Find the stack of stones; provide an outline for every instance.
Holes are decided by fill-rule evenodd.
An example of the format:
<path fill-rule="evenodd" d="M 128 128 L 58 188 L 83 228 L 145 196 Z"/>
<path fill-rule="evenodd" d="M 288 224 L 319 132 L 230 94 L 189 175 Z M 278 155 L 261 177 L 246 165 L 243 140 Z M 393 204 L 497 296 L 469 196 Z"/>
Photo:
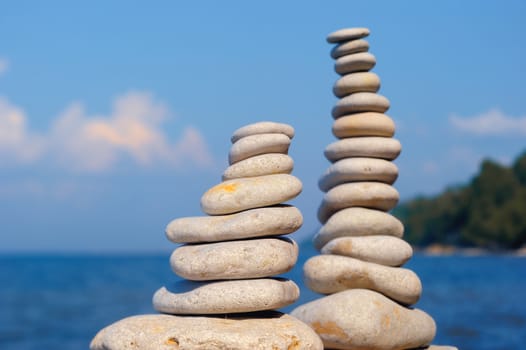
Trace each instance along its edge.
<path fill-rule="evenodd" d="M 302 182 L 292 175 L 293 161 L 287 154 L 294 132 L 292 127 L 283 123 L 262 122 L 242 127 L 234 132 L 229 157 L 230 166 L 224 171 L 221 183 L 208 190 L 201 198 L 201 208 L 208 216 L 180 218 L 169 223 L 166 230 L 167 239 L 180 244 L 169 258 L 172 270 L 183 279 L 170 288 L 163 287 L 154 294 L 153 307 L 166 315 L 136 316 L 122 320 L 102 330 L 92 342 L 91 349 L 226 349 L 323 349 L 322 342 L 315 332 L 301 321 L 275 310 L 295 302 L 299 296 L 299 287 L 291 280 L 273 277 L 288 271 L 296 264 L 299 246 L 291 239 L 282 237 L 299 229 L 303 221 L 300 211 L 292 205 L 281 204 L 296 197 L 302 190 Z"/>
<path fill-rule="evenodd" d="M 308 324 L 321 336 L 326 348 L 337 349 L 411 349 L 427 346 L 434 339 L 436 327 L 434 320 L 423 311 L 408 307 L 418 302 L 422 289 L 421 282 L 413 271 L 401 267 L 412 255 L 412 247 L 402 239 L 404 227 L 400 221 L 388 213 L 398 203 L 399 195 L 393 185 L 399 172 L 393 161 L 401 151 L 400 142 L 393 138 L 395 127 L 393 120 L 385 114 L 390 105 L 388 99 L 377 93 L 380 87 L 380 78 L 370 70 L 376 65 L 376 59 L 368 50 L 370 45 L 364 39 L 370 32 L 365 28 L 355 28 L 336 31 L 328 36 L 328 42 L 337 44 L 330 54 L 336 60 L 335 69 L 341 76 L 332 89 L 339 99 L 332 111 L 333 133 L 339 140 L 329 145 L 325 151 L 326 158 L 332 163 L 320 179 L 319 186 L 325 194 L 318 212 L 318 219 L 323 225 L 313 241 L 322 254 L 311 258 L 304 265 L 305 284 L 312 290 L 327 296 L 296 308 L 291 314 Z"/>

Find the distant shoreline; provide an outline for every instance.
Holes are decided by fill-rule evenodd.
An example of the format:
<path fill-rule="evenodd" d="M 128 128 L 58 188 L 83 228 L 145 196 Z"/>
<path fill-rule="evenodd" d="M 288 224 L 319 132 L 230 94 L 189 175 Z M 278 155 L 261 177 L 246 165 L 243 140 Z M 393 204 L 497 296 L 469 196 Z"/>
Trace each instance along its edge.
<path fill-rule="evenodd" d="M 50 259 L 60 258 L 65 259 L 69 258 L 106 259 L 122 258 L 120 259 L 154 258 L 165 259 L 172 251 L 148 251 L 144 252 L 136 251 L 126 252 L 120 251 L 110 252 L 106 251 L 102 252 L 86 251 L 61 252 L 59 251 L 46 252 L 24 251 L 0 251 L 0 258 L 32 258 Z M 526 258 L 526 247 L 514 250 L 495 250 L 476 247 L 461 247 L 450 245 L 434 244 L 425 247 L 413 246 L 414 253 L 420 255 L 432 257 L 435 256 L 439 257 L 456 256 L 468 257 L 491 256 L 505 256 Z M 303 244 L 309 244 L 309 248 L 300 248 L 300 252 L 310 253 L 304 256 L 311 256 L 315 249 L 312 247 L 310 242 L 303 242 Z"/>
<path fill-rule="evenodd" d="M 470 256 L 477 257 L 475 256 L 497 255 L 501 255 L 522 257 L 526 257 L 526 246 L 515 250 L 496 250 L 488 249 L 477 247 L 459 247 L 451 245 L 437 244 L 432 244 L 425 247 L 413 247 L 414 251 L 421 254 L 428 256 L 447 256 L 451 255 Z"/>

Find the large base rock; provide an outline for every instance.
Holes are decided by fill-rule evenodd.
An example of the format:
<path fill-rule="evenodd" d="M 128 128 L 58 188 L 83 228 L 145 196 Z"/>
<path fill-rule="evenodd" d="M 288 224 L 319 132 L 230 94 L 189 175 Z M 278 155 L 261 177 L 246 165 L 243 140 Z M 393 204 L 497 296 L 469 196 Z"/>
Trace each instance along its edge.
<path fill-rule="evenodd" d="M 90 350 L 122 350 L 126 349 L 143 350 L 159 350 L 190 349 L 217 350 L 256 349 L 319 350 L 324 349 L 321 341 L 314 331 L 304 324 L 293 317 L 276 312 L 271 312 L 264 315 L 232 318 L 160 315 L 142 315 L 125 318 L 101 330 L 90 343 Z"/>
<path fill-rule="evenodd" d="M 435 335 L 436 327 L 434 320 L 422 310 L 406 308 L 376 292 L 364 289 L 351 289 L 324 297 L 298 307 L 290 314 L 308 324 L 318 333 L 327 349 L 393 350 L 411 349 L 425 346 L 431 343 Z"/>

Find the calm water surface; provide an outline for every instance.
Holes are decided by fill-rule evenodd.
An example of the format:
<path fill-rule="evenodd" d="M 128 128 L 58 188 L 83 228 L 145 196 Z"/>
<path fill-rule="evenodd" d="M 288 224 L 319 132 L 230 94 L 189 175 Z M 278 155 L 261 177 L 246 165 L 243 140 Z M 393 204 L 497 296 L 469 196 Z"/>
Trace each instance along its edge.
<path fill-rule="evenodd" d="M 156 289 L 177 279 L 170 269 L 168 263 L 169 253 L 153 256 L 0 256 L 0 349 L 20 350 L 39 349 L 86 349 L 91 339 L 99 329 L 122 318 L 132 315 L 155 312 L 151 305 L 151 297 Z M 424 287 L 422 298 L 416 306 L 428 312 L 436 321 L 438 328 L 435 344 L 453 344 L 463 350 L 502 349 L 519 349 L 526 343 L 526 259 L 508 256 L 450 257 L 431 257 L 416 254 L 406 266 L 418 273 Z M 316 294 L 307 290 L 301 282 L 301 266 L 307 257 L 314 255 L 314 251 L 304 251 L 295 269 L 286 275 L 296 281 L 302 290 L 302 296 L 298 303 L 282 310 L 287 312 L 299 304 L 317 298 Z"/>

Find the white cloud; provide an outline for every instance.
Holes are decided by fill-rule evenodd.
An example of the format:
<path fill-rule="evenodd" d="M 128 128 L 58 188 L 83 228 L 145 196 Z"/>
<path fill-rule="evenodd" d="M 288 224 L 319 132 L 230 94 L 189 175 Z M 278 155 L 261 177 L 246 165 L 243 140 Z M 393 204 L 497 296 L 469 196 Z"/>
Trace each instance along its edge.
<path fill-rule="evenodd" d="M 160 125 L 167 113 L 166 109 L 162 104 L 155 101 L 150 95 L 142 93 L 130 93 L 119 97 L 115 100 L 112 113 L 108 116 L 88 116 L 80 103 L 73 103 L 61 114 L 53 124 L 51 132 L 52 148 L 54 153 L 60 155 L 60 160 L 78 170 L 98 171 L 108 169 L 124 155 L 129 156 L 141 165 L 151 164 L 156 160 L 167 159 L 170 152 L 168 143 L 161 129 Z"/>
<path fill-rule="evenodd" d="M 9 67 L 9 62 L 6 58 L 2 57 L 0 57 L 0 76 L 7 72 Z"/>
<path fill-rule="evenodd" d="M 487 112 L 473 117 L 462 117 L 455 115 L 450 116 L 449 121 L 456 129 L 470 133 L 481 135 L 526 135 L 526 116 L 518 117 L 507 116 L 498 109 L 492 109 Z"/>
<path fill-rule="evenodd" d="M 0 96 L 0 164 L 5 163 L 27 163 L 35 160 L 42 154 L 44 147 L 44 140 L 37 135 L 30 134 L 27 128 L 27 119 L 23 110 L 13 105 L 5 98 Z"/>
<path fill-rule="evenodd" d="M 204 167 L 213 166 L 213 160 L 207 149 L 205 141 L 200 132 L 195 127 L 187 127 L 183 132 L 182 136 L 178 143 L 174 146 L 175 158 L 177 161 L 186 159 Z"/>
<path fill-rule="evenodd" d="M 110 169 L 117 163 L 124 159 L 130 159 L 141 166 L 152 166 L 157 164 L 180 165 L 182 160 L 200 167 L 210 167 L 213 162 L 205 140 L 199 131 L 192 127 L 186 127 L 180 139 L 172 142 L 166 137 L 161 127 L 169 113 L 168 109 L 149 94 L 133 92 L 115 98 L 112 112 L 106 116 L 87 114 L 82 104 L 76 102 L 67 107 L 53 122 L 48 133 L 41 136 L 32 135 L 27 132 L 25 124 L 26 118 L 22 110 L 12 106 L 4 101 L 4 109 L 0 99 L 0 156 L 11 154 L 17 159 L 35 161 L 44 158 L 54 160 L 68 169 L 79 171 L 96 172 Z"/>

